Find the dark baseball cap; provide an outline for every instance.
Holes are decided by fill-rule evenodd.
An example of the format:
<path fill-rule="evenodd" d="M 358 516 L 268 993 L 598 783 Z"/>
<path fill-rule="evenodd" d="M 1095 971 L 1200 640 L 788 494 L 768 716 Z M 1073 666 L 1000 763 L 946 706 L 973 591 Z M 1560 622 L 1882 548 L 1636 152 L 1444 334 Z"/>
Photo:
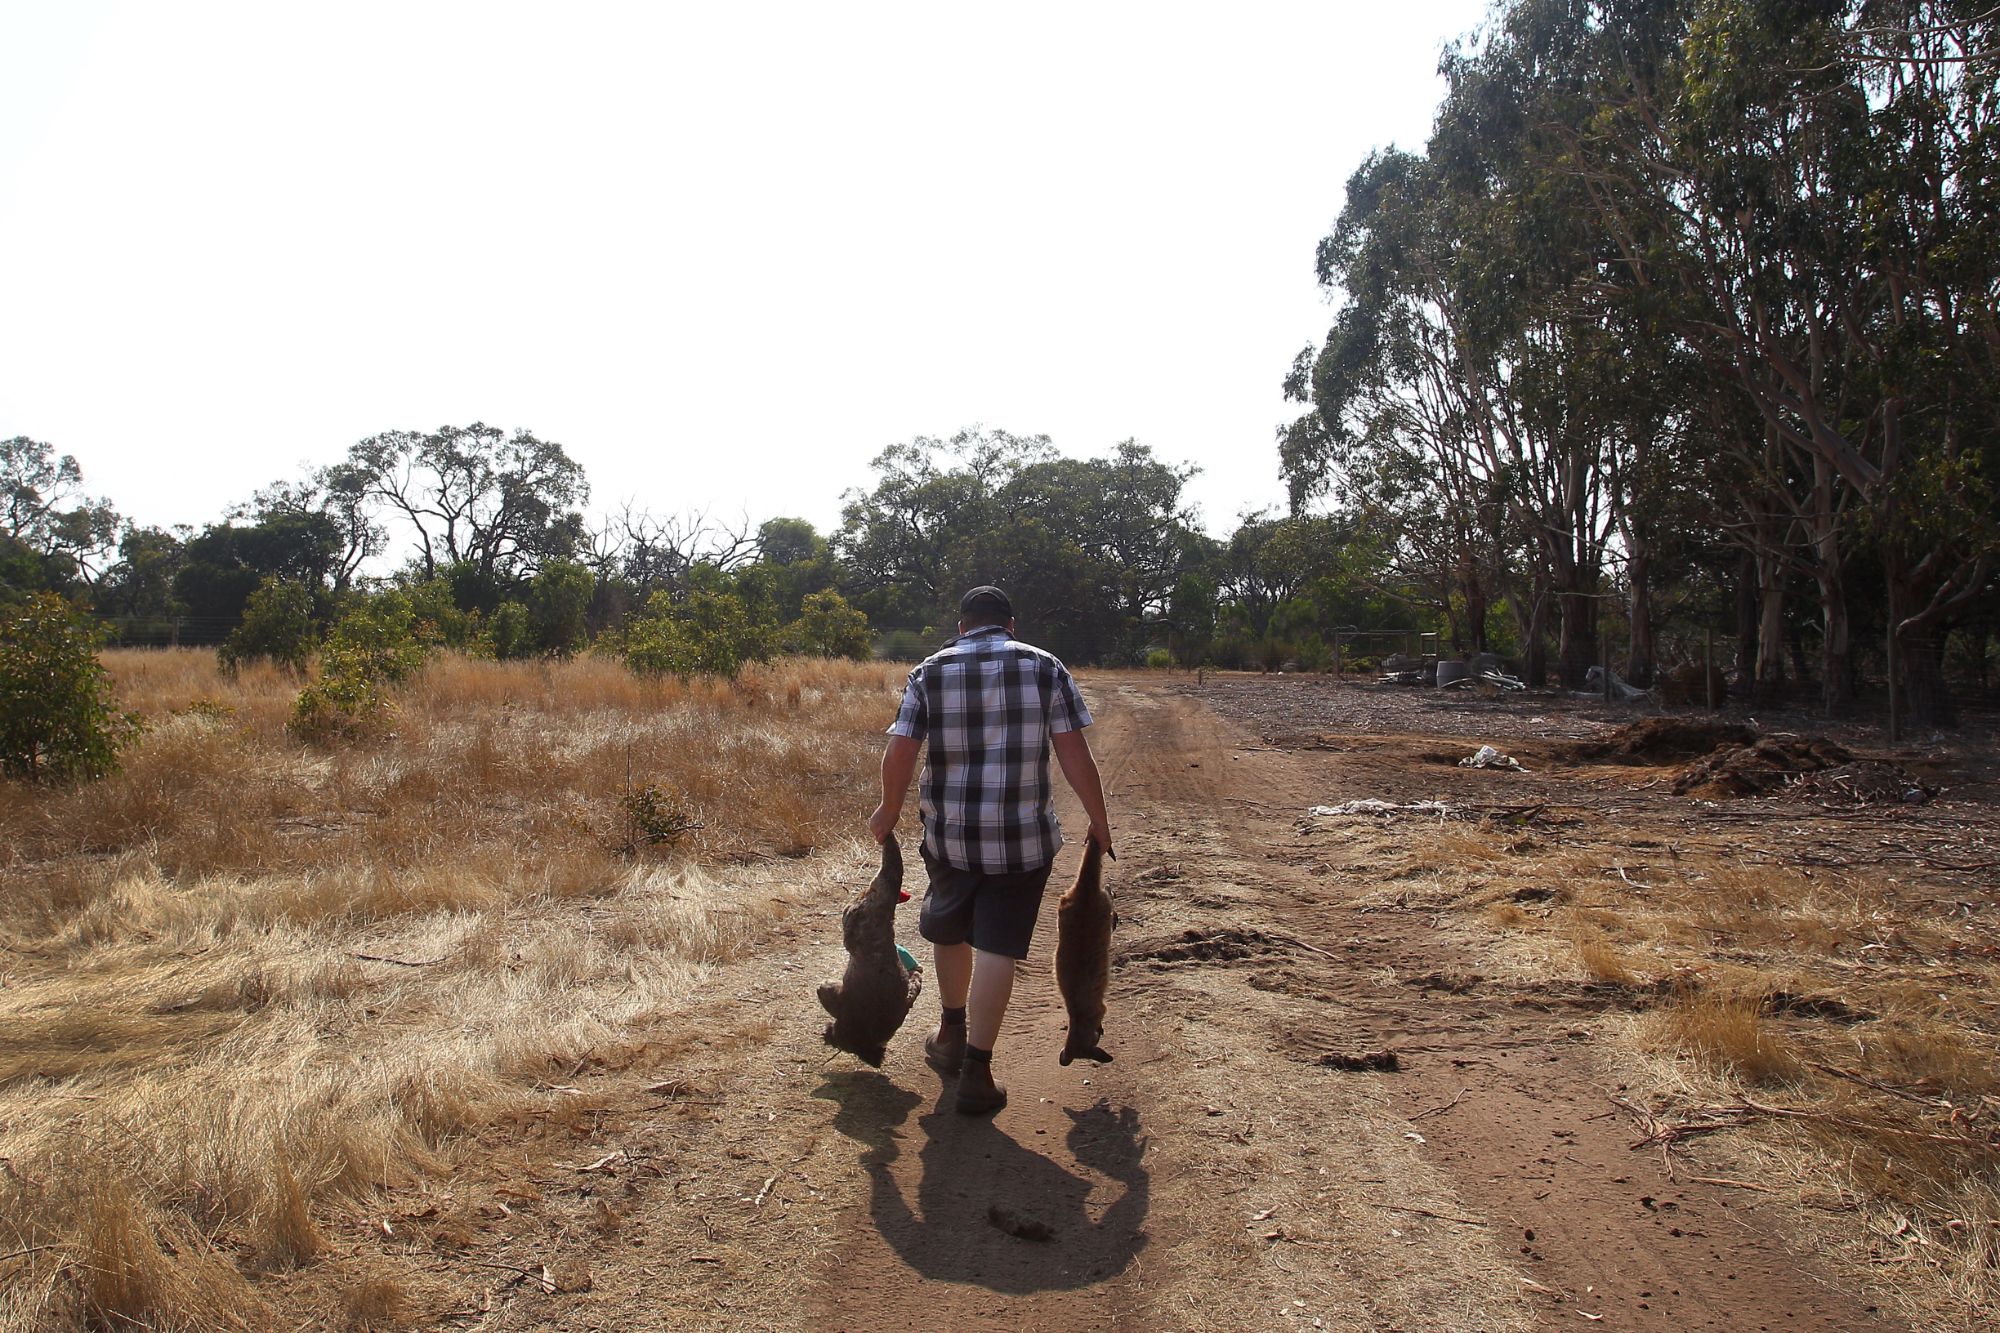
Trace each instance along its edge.
<path fill-rule="evenodd" d="M 1006 593 L 997 587 L 990 585 L 979 585 L 965 593 L 960 604 L 960 615 L 998 616 L 1002 621 L 1014 618 L 1011 602 Z"/>

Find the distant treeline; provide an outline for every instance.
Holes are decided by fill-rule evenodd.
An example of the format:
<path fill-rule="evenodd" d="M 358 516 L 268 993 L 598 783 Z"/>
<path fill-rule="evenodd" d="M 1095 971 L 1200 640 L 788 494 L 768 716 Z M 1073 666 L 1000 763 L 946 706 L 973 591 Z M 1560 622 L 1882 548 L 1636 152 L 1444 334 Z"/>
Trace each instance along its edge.
<path fill-rule="evenodd" d="M 255 593 L 328 624 L 364 584 L 399 588 L 410 611 L 447 638 L 496 655 L 570 651 L 596 636 L 644 660 L 651 626 L 680 625 L 658 651 L 684 663 L 693 642 L 914 656 L 949 633 L 958 592 L 981 581 L 1008 587 L 1028 634 L 1076 662 L 1323 667 L 1341 631 L 1437 632 L 1449 651 L 1511 654 L 1528 678 L 1577 685 L 1604 655 L 1640 686 L 1711 651 L 1759 701 L 1808 688 L 1830 713 L 1849 712 L 1867 681 L 1898 680 L 1913 721 L 1950 721 L 1953 679 L 1986 687 L 2000 593 L 2000 58 L 1992 0 L 1511 0 L 1442 62 L 1448 90 L 1423 153 L 1381 150 L 1359 166 L 1317 265 L 1337 311 L 1326 342 L 1299 353 L 1284 387 L 1307 410 L 1277 438 L 1291 512 L 1242 516 L 1226 540 L 1205 534 L 1184 498 L 1192 471 L 1131 440 L 1081 461 L 1058 454 L 1048 439 L 979 429 L 887 447 L 831 534 L 793 517 L 736 525 L 630 508 L 589 519 L 585 473 L 560 444 L 479 424 L 369 437 L 334 464 L 268 486 L 200 530 L 135 527 L 87 492 L 76 461 L 26 437 L 0 443 L 0 600 L 54 588 L 141 638 L 217 642 L 238 628 Z"/>
<path fill-rule="evenodd" d="M 1336 517 L 1245 518 L 1227 543 L 1203 535 L 1183 498 L 1191 468 L 1168 465 L 1131 440 L 1088 461 L 1060 457 L 1048 439 L 981 430 L 893 445 L 875 459 L 873 487 L 848 493 L 841 528 L 829 535 L 794 517 L 731 525 L 700 514 L 667 517 L 632 507 L 588 520 L 586 475 L 559 443 L 477 424 L 428 432 L 395 432 L 360 441 L 342 461 L 266 487 L 205 528 L 164 530 L 123 522 L 109 501 L 89 497 L 77 461 L 25 437 L 0 442 L 0 485 L 12 500 L 0 529 L 0 600 L 48 588 L 90 607 L 130 643 L 222 643 L 252 618 L 252 639 L 303 615 L 325 627 L 367 589 L 394 588 L 437 640 L 505 656 L 570 651 L 610 634 L 621 652 L 654 621 L 704 620 L 703 642 L 736 639 L 750 656 L 785 649 L 914 657 L 952 633 L 959 593 L 980 581 L 1008 587 L 1027 632 L 1077 663 L 1198 662 L 1258 666 L 1329 661 L 1326 633 L 1343 624 L 1418 631 L 1430 616 L 1352 562 L 1368 547 Z"/>

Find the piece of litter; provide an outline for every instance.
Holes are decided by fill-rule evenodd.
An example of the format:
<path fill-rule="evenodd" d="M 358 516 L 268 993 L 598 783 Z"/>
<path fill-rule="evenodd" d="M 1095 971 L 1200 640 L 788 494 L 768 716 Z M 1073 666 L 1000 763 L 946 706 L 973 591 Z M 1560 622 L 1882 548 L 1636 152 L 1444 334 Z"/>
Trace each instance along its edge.
<path fill-rule="evenodd" d="M 1251 1221 L 1262 1221 L 1267 1220 L 1276 1214 L 1276 1207 L 1270 1207 L 1262 1210 L 1252 1215 Z"/>
<path fill-rule="evenodd" d="M 1460 767 L 1483 769 L 1500 769 L 1521 772 L 1527 771 L 1517 760 L 1501 752 L 1491 745 L 1482 744 L 1473 755 L 1459 762 Z"/>
<path fill-rule="evenodd" d="M 1419 1144 L 1424 1144 L 1428 1141 L 1420 1134 L 1410 1130 L 1403 1135 L 1403 1139 Z"/>

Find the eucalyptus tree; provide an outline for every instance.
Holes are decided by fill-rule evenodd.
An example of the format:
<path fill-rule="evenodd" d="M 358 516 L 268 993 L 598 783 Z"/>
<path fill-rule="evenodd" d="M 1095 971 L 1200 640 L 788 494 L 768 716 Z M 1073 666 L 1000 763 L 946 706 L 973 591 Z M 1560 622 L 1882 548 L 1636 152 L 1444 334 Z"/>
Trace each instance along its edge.
<path fill-rule="evenodd" d="M 1667 0 L 1517 0 L 1503 25 L 1518 48 L 1541 57 L 1558 53 L 1595 102 L 1588 118 L 1558 98 L 1531 100 L 1528 115 L 1560 150 L 1552 160 L 1580 183 L 1634 285 L 1672 293 L 1677 332 L 1749 399 L 1782 459 L 1763 458 L 1770 506 L 1802 534 L 1820 597 L 1826 704 L 1845 708 L 1851 667 L 1849 570 L 1861 548 L 1876 544 L 1885 557 L 1893 634 L 1916 716 L 1943 721 L 1951 712 L 1938 667 L 1940 631 L 1990 593 L 1996 552 L 1994 480 L 1985 459 L 1995 439 L 1995 203 L 1996 9 L 1957 0 Z"/>
<path fill-rule="evenodd" d="M 33 586 L 61 591 L 73 584 L 95 584 L 117 544 L 121 522 L 109 501 L 86 494 L 79 464 L 72 455 L 57 455 L 52 446 L 22 435 L 0 441 L 0 556 L 13 555 L 21 568 L 33 570 Z"/>
<path fill-rule="evenodd" d="M 446 426 L 432 432 L 391 431 L 358 442 L 346 462 L 363 494 L 380 502 L 413 531 L 417 545 L 415 572 L 424 581 L 455 565 L 467 565 L 486 581 L 517 582 L 530 576 L 546 562 L 574 556 L 585 534 L 580 508 L 589 494 L 584 471 L 559 444 L 520 429 L 511 434 L 479 422 L 465 427 Z"/>

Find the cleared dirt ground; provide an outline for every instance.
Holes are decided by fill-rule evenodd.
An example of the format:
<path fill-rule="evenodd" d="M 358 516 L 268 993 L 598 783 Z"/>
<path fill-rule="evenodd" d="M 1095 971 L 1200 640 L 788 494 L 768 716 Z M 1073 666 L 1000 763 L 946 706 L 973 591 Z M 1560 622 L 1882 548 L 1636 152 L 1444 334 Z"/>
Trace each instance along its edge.
<path fill-rule="evenodd" d="M 1800 792 L 1732 801 L 1672 795 L 1673 764 L 1574 762 L 1562 748 L 1634 718 L 1561 697 L 1477 698 L 1304 679 L 1097 674 L 1085 677 L 1120 852 L 1108 875 L 1120 914 L 1105 1066 L 1057 1066 L 1064 1017 L 1050 977 L 1054 891 L 995 1061 L 1012 1103 L 992 1119 L 958 1118 L 919 1049 L 936 1000 L 927 992 L 879 1072 L 823 1047 L 813 985 L 839 973 L 838 909 L 873 871 L 873 849 L 858 840 L 799 862 L 801 880 L 837 884 L 787 898 L 759 946 L 710 970 L 691 1009 L 549 1079 L 540 1105 L 480 1129 L 451 1172 L 423 1177 L 323 1223 L 328 1259 L 262 1280 L 265 1297 L 298 1327 L 870 1329 L 916 1323 L 995 1329 L 1974 1329 L 1989 1321 L 1996 1234 L 1993 1070 L 1996 833 L 1991 744 L 1983 731 L 1890 756 L 1942 794 L 1921 805 L 1853 805 Z M 1440 810 L 1311 815 L 1355 799 L 1444 803 Z M 1527 773 L 1457 767 L 1482 742 L 1517 756 Z M 874 793 L 853 792 L 857 829 Z"/>
<path fill-rule="evenodd" d="M 1670 861 L 1755 866 L 1951 844 L 1953 865 L 1991 860 L 1993 814 L 1971 788 L 1910 812 L 1705 804 L 1668 796 L 1660 769 L 1548 766 L 1550 746 L 1629 719 L 1563 700 L 1458 701 L 1309 681 L 1096 675 L 1087 681 L 1121 849 L 1113 881 L 1121 913 L 1108 1068 L 1055 1065 L 1063 1018 L 1047 970 L 1048 932 L 1024 971 L 998 1064 L 1013 1103 L 992 1121 L 955 1117 L 919 1054 L 917 1017 L 879 1073 L 821 1047 L 810 985 L 838 971 L 837 900 L 790 915 L 756 957 L 715 974 L 701 1025 L 665 1035 L 630 1070 L 580 1077 L 567 1123 L 496 1129 L 489 1167 L 453 1181 L 448 1207 L 468 1223 L 452 1248 L 365 1236 L 434 1276 L 437 1324 L 493 1328 L 861 1328 L 921 1314 L 961 1327 L 1498 1329 L 1595 1323 L 1624 1328 L 1974 1327 L 1982 1315 L 1941 1266 L 1899 1261 L 1924 1221 L 1878 1227 L 1864 1181 L 1843 1179 L 1777 1116 L 1725 1116 L 1743 1127 L 1633 1144 L 1745 1095 L 1726 1069 L 1641 1031 L 1661 992 L 1639 942 L 1606 925 L 1594 942 L 1562 917 L 1645 896 Z M 1305 818 L 1307 807 L 1363 798 L 1486 806 L 1483 821 L 1416 815 Z M 1937 880 L 1939 900 L 1976 900 L 1963 935 L 1990 948 L 1990 870 L 1965 887 Z M 1529 774 L 1464 770 L 1435 760 L 1490 740 L 1524 757 Z M 846 881 L 864 883 L 871 858 L 857 842 Z M 1395 1072 L 1338 1067 L 1393 1054 Z M 1903 886 L 1947 875 L 1912 864 Z"/>

